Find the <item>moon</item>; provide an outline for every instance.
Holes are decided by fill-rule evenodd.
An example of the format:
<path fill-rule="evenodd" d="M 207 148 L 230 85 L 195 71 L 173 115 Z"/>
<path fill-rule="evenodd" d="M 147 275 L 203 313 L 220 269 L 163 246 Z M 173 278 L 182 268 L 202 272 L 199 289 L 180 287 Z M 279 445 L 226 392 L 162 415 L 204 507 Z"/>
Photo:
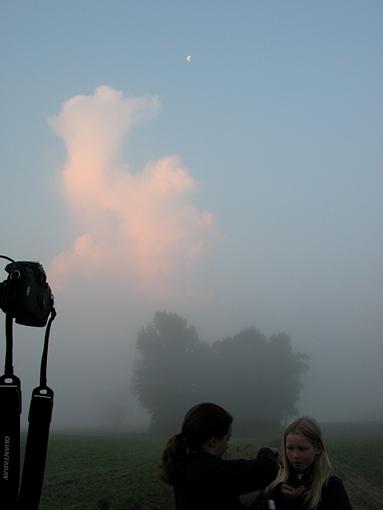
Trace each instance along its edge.
<path fill-rule="evenodd" d="M 187 55 L 186 58 L 187 61 L 190 62 L 192 57 L 190 56 L 192 55 Z"/>

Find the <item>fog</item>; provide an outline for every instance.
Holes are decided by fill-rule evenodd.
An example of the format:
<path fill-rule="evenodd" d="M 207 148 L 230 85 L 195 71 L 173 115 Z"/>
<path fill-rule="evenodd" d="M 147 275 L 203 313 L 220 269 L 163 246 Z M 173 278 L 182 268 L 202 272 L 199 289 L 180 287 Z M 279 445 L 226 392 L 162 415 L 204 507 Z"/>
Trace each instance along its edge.
<path fill-rule="evenodd" d="M 201 184 L 196 166 L 187 166 L 180 155 L 166 153 L 132 166 L 126 141 L 139 123 L 149 123 L 161 110 L 161 100 L 155 96 L 132 97 L 104 84 L 91 93 L 67 98 L 48 122 L 65 149 L 61 162 L 54 167 L 56 183 L 55 197 L 61 216 L 59 242 L 36 239 L 21 259 L 39 259 L 46 269 L 55 297 L 57 316 L 52 327 L 47 380 L 56 394 L 52 427 L 57 430 L 141 430 L 147 427 L 149 417 L 130 390 L 132 369 L 136 358 L 137 333 L 151 321 L 156 311 L 176 312 L 196 328 L 201 341 L 214 342 L 253 326 L 267 336 L 284 332 L 291 336 L 294 349 L 310 357 L 298 406 L 300 414 L 309 414 L 322 421 L 383 420 L 382 371 L 380 367 L 383 351 L 381 305 L 383 301 L 382 234 L 381 174 L 375 165 L 365 179 L 361 159 L 359 173 L 354 169 L 353 180 L 337 167 L 339 158 L 329 159 L 326 173 L 308 155 L 287 173 L 274 152 L 255 165 L 262 179 L 255 174 L 250 187 L 234 173 L 224 189 L 217 173 Z M 15 326 L 15 372 L 23 383 L 23 426 L 26 422 L 30 390 L 37 384 L 44 329 Z M 8 234 L 9 247 L 20 250 L 20 242 Z M 268 165 L 274 165 L 271 173 L 262 171 Z"/>
<path fill-rule="evenodd" d="M 166 310 L 178 313 L 197 329 L 200 339 L 211 342 L 236 333 L 252 324 L 267 336 L 284 330 L 292 337 L 294 349 L 310 355 L 308 372 L 302 377 L 304 386 L 298 405 L 299 413 L 312 415 L 322 421 L 383 420 L 382 393 L 380 319 L 373 323 L 372 305 L 367 307 L 363 297 L 346 296 L 338 306 L 329 297 L 326 301 L 320 296 L 299 301 L 275 299 L 273 306 L 251 292 L 239 292 L 234 277 L 229 287 L 212 289 L 205 281 L 194 278 L 194 289 L 199 288 L 198 296 L 169 295 L 167 299 L 151 299 L 104 275 L 98 283 L 74 282 L 65 294 L 56 293 L 57 316 L 52 326 L 48 368 L 48 385 L 56 392 L 52 428 L 58 430 L 92 430 L 125 431 L 146 429 L 149 417 L 130 390 L 131 371 L 136 355 L 135 344 L 138 332 L 152 320 L 155 310 Z M 15 373 L 22 379 L 23 393 L 23 423 L 25 426 L 31 388 L 38 385 L 39 366 L 44 329 L 15 325 L 14 337 L 15 343 Z"/>
<path fill-rule="evenodd" d="M 38 260 L 44 265 L 54 294 L 57 317 L 52 325 L 47 380 L 55 395 L 52 429 L 126 431 L 147 429 L 149 416 L 130 389 L 138 334 L 159 311 L 175 312 L 196 328 L 201 341 L 215 342 L 254 325 L 266 337 L 283 332 L 291 337 L 294 351 L 310 356 L 297 409 L 322 421 L 383 420 L 383 313 L 383 190 L 382 113 L 382 2 L 261 2 L 95 2 L 85 2 L 83 8 L 71 2 L 1 2 L 0 51 L 2 63 L 0 161 L 0 252 L 17 260 Z M 44 329 L 14 325 L 14 368 L 23 385 L 22 423 L 26 427 L 31 389 L 38 385 Z M 0 334 L 0 360 L 3 364 L 5 337 Z"/>

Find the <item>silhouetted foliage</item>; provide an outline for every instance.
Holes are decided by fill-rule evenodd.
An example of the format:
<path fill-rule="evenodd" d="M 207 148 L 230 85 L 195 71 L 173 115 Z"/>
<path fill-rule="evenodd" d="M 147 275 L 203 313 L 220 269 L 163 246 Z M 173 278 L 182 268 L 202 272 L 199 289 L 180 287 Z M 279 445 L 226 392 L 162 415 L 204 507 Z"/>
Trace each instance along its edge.
<path fill-rule="evenodd" d="M 137 347 L 140 357 L 135 364 L 133 379 L 133 389 L 137 394 L 143 407 L 149 411 L 152 417 L 151 428 L 154 432 L 168 431 L 171 423 L 173 427 L 180 421 L 183 410 L 202 398 L 203 392 L 199 375 L 199 366 L 204 363 L 204 357 L 209 354 L 209 348 L 207 344 L 201 343 L 194 327 L 187 325 L 187 321 L 175 313 L 157 312 L 152 322 L 138 334 Z"/>
<path fill-rule="evenodd" d="M 212 346 L 214 353 L 215 371 L 216 375 L 215 382 L 218 397 L 219 392 L 224 395 L 226 405 L 235 416 L 235 427 L 243 433 L 252 433 L 256 429 L 267 429 L 281 423 L 282 420 L 294 415 L 298 412 L 295 406 L 302 388 L 301 377 L 307 367 L 305 362 L 308 358 L 302 353 L 293 353 L 290 336 L 283 334 L 273 336 L 267 341 L 266 337 L 255 328 L 251 327 L 242 331 L 233 337 L 215 342 Z"/>
<path fill-rule="evenodd" d="M 180 428 L 182 417 L 186 410 L 198 401 L 213 401 L 223 405 L 234 415 L 236 431 L 253 433 L 258 429 L 278 425 L 284 419 L 297 413 L 295 406 L 302 386 L 301 377 L 307 367 L 305 354 L 293 352 L 290 337 L 285 334 L 274 335 L 268 340 L 254 327 L 243 330 L 235 336 L 218 341 L 210 345 L 200 340 L 194 327 L 188 325 L 186 320 L 174 313 L 157 312 L 152 322 L 138 334 L 137 347 L 139 355 L 134 368 L 132 386 L 144 408 L 151 413 L 151 432 L 173 432 Z"/>

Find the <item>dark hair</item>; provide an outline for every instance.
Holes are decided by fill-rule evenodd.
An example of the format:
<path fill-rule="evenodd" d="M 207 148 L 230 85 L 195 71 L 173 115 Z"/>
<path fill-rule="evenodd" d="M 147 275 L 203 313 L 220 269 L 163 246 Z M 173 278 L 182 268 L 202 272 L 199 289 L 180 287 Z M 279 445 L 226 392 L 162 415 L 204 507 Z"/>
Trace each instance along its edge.
<path fill-rule="evenodd" d="M 184 463 L 189 453 L 200 449 L 205 442 L 212 437 L 222 439 L 229 431 L 233 418 L 225 409 L 218 405 L 211 403 L 201 403 L 192 407 L 185 415 L 182 425 L 181 433 L 171 436 L 166 445 L 162 455 L 162 459 L 160 467 L 160 478 L 167 483 L 174 485 L 182 472 Z"/>

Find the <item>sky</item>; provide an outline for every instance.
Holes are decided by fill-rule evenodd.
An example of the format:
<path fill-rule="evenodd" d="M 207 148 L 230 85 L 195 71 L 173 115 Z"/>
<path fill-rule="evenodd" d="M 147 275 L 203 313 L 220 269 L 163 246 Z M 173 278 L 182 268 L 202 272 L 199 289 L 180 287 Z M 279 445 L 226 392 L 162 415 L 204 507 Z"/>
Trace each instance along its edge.
<path fill-rule="evenodd" d="M 0 0 L 0 191 L 1 253 L 17 260 L 39 260 L 45 268 L 55 297 L 57 316 L 52 327 L 47 383 L 55 390 L 54 428 L 145 425 L 148 417 L 129 390 L 137 333 L 151 321 L 156 311 L 176 312 L 197 328 L 200 339 L 211 343 L 254 325 L 267 336 L 283 332 L 291 336 L 294 349 L 311 356 L 298 411 L 324 421 L 383 419 L 382 343 L 383 253 L 383 100 L 383 4 L 379 1 L 198 1 L 20 1 Z M 22 379 L 25 410 L 30 389 L 37 385 L 43 330 L 15 325 L 15 373 Z"/>

